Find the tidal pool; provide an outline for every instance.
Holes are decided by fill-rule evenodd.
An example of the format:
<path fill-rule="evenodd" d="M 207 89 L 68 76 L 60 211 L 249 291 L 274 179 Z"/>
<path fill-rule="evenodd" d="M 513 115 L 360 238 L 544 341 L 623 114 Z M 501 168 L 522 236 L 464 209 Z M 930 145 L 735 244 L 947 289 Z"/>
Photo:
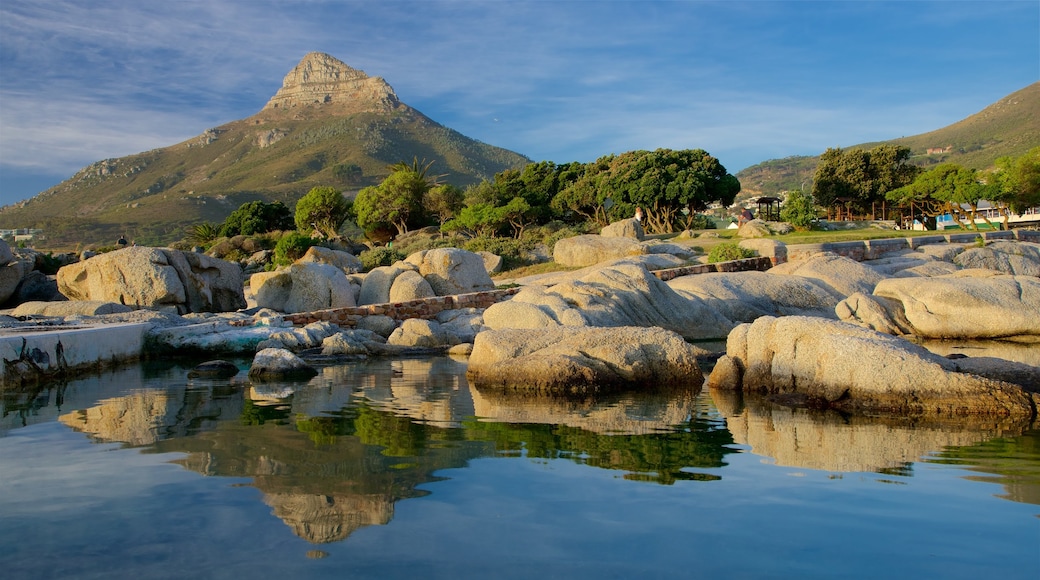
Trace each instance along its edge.
<path fill-rule="evenodd" d="M 243 372 L 229 380 L 187 379 L 192 362 L 145 363 L 31 391 L 3 391 L 0 427 L 0 575 L 4 578 L 538 578 L 1035 578 L 1040 576 L 1040 432 L 1033 426 L 996 421 L 940 422 L 874 419 L 798 411 L 733 396 L 687 390 L 572 401 L 488 395 L 466 384 L 464 359 L 432 358 L 370 360 L 327 366 L 311 382 L 252 385 Z"/>

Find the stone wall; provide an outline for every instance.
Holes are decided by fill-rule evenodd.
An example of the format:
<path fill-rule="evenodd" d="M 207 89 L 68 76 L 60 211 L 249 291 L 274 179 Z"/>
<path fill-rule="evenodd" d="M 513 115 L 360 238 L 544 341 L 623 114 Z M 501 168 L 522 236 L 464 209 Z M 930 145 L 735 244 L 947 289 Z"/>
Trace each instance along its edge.
<path fill-rule="evenodd" d="M 953 234 L 946 234 L 901 238 L 892 238 L 816 244 L 805 244 L 788 246 L 788 259 L 793 260 L 804 259 L 810 255 L 822 252 L 831 252 L 858 261 L 879 259 L 889 253 L 910 249 L 914 249 L 924 245 L 947 243 L 973 243 L 980 234 L 985 240 L 1013 240 L 1040 243 L 1040 231 L 1017 229 L 976 233 L 972 232 L 960 232 Z"/>

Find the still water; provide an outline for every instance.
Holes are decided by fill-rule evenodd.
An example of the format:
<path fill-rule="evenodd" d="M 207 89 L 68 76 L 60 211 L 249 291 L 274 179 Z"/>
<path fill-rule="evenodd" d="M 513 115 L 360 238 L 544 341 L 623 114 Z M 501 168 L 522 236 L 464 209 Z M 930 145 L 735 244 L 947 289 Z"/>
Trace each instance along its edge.
<path fill-rule="evenodd" d="M 187 370 L 197 362 L 143 363 L 27 393 L 4 393 L 0 423 L 0 578 L 41 578 L 757 578 L 1040 578 L 1040 432 L 1025 425 L 991 421 L 943 424 L 862 418 L 794 411 L 758 401 L 695 391 L 619 396 L 591 401 L 564 401 L 496 396 L 474 390 L 465 381 L 465 360 L 434 357 L 398 360 L 380 359 L 327 366 L 310 382 L 251 385 L 243 373 L 230 380 L 188 379 Z"/>

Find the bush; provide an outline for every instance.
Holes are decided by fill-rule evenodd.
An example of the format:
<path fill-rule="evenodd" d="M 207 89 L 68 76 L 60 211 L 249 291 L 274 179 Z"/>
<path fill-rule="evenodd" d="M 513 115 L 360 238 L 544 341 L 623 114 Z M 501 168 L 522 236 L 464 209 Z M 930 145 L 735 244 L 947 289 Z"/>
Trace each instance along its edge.
<path fill-rule="evenodd" d="M 780 219 L 799 229 L 808 229 L 817 218 L 817 215 L 812 196 L 799 190 L 788 192 L 786 199 L 780 212 Z"/>
<path fill-rule="evenodd" d="M 364 271 L 368 272 L 377 267 L 385 266 L 389 266 L 398 261 L 402 260 L 407 256 L 389 246 L 383 246 L 361 252 L 359 256 Z"/>
<path fill-rule="evenodd" d="M 708 263 L 716 263 L 744 259 L 753 257 L 757 254 L 752 250 L 738 246 L 736 243 L 723 243 L 713 247 L 708 256 Z"/>
<path fill-rule="evenodd" d="M 230 214 L 220 227 L 217 234 L 222 237 L 232 237 L 238 235 L 255 235 L 277 230 L 291 229 L 293 222 L 289 209 L 278 201 L 269 204 L 262 201 L 252 201 L 244 204 Z M 209 235 L 204 228 L 199 234 Z M 196 235 L 194 229 L 190 235 Z"/>
<path fill-rule="evenodd" d="M 544 225 L 530 228 L 525 231 L 522 239 L 526 241 L 530 241 L 534 243 L 541 243 L 548 247 L 550 255 L 556 242 L 562 239 L 573 237 L 587 233 L 587 229 L 585 224 L 574 226 L 567 225 L 562 222 L 555 221 Z"/>
<path fill-rule="evenodd" d="M 339 228 L 350 216 L 352 205 L 339 190 L 328 186 L 319 186 L 313 188 L 297 202 L 294 219 L 297 229 L 301 231 L 314 232 L 329 239 L 336 237 Z"/>
<path fill-rule="evenodd" d="M 288 265 L 302 257 L 310 247 L 317 245 L 319 241 L 297 232 L 290 232 L 283 236 L 277 243 L 274 250 L 275 258 L 275 263 L 282 265 Z"/>

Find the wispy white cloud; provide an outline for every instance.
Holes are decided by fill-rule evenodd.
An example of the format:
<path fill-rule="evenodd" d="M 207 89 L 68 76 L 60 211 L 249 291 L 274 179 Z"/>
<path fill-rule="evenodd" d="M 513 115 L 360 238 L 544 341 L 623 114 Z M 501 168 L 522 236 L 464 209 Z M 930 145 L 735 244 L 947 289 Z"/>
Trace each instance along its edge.
<path fill-rule="evenodd" d="M 1038 79 L 1040 17 L 1027 1 L 922 3 L 711 2 L 696 0 L 665 2 L 557 2 L 523 1 L 183 0 L 161 3 L 115 0 L 102 3 L 67 0 L 3 0 L 0 11 L 0 165 L 6 173 L 49 167 L 71 172 L 91 162 L 178 142 L 212 126 L 254 114 L 279 87 L 282 78 L 307 51 L 321 50 L 392 84 L 403 101 L 464 134 L 540 159 L 583 160 L 635 148 L 698 147 L 709 150 L 733 170 L 777 156 L 817 153 L 827 148 L 930 131 L 955 121 Z"/>

